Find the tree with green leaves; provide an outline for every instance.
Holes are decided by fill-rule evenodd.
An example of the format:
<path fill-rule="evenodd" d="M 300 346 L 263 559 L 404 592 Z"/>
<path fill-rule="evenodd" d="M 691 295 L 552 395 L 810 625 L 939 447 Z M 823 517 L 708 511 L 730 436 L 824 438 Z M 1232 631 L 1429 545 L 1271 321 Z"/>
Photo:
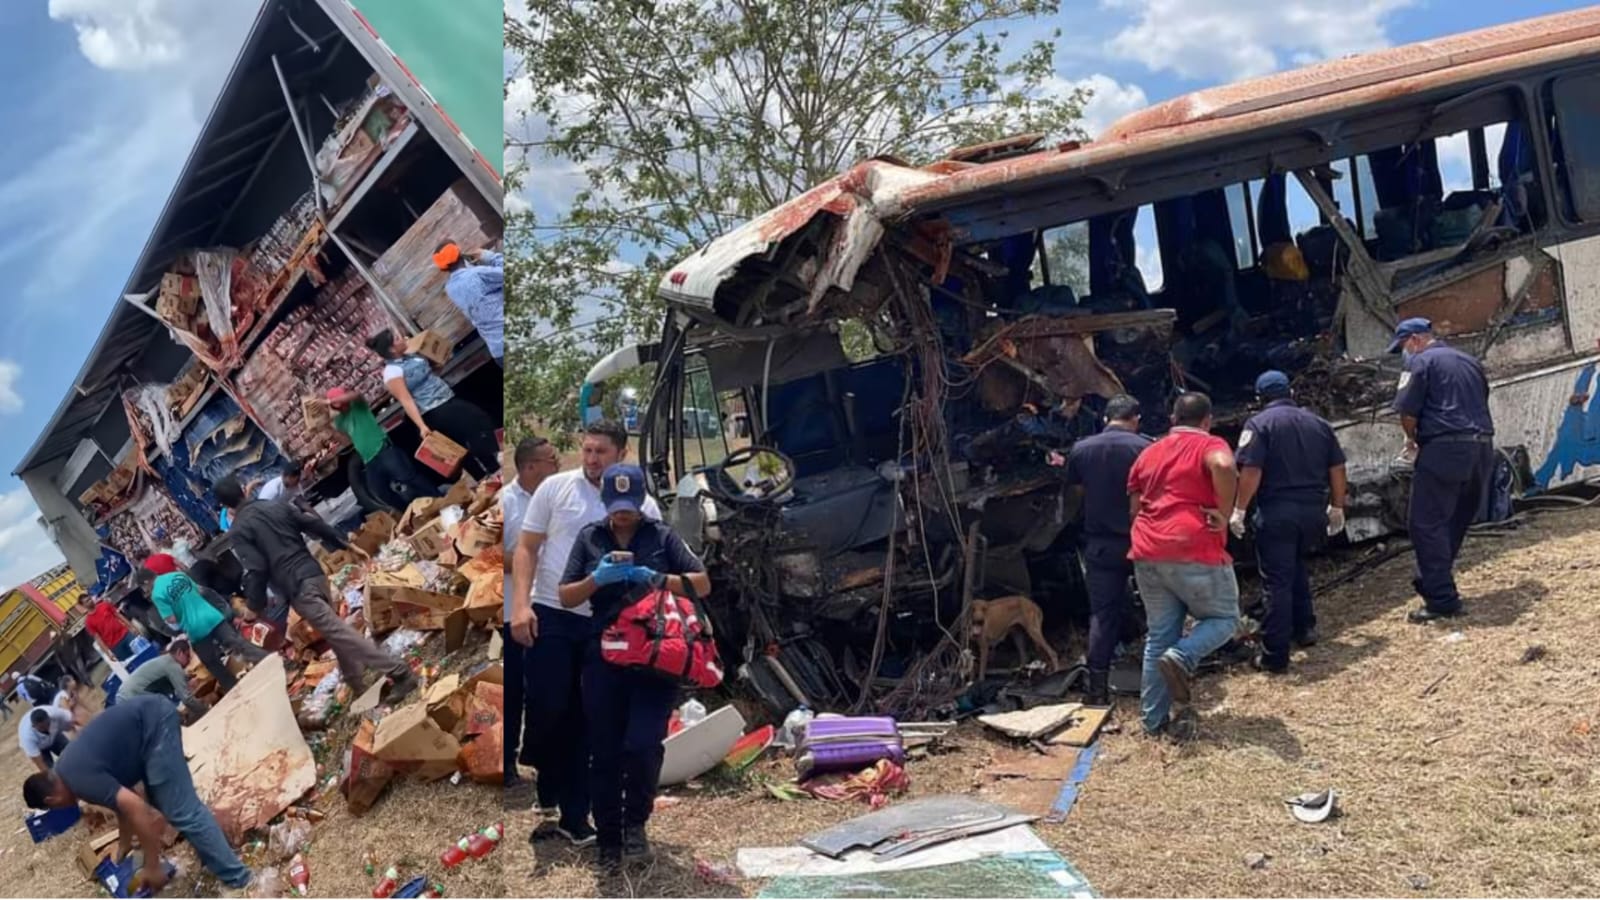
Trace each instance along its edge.
<path fill-rule="evenodd" d="M 509 419 L 532 416 L 558 431 L 576 423 L 575 393 L 588 364 L 625 341 L 650 339 L 664 315 L 654 289 L 667 267 L 717 236 L 869 157 L 888 156 L 918 164 L 937 160 L 954 148 L 1034 131 L 1060 139 L 1082 136 L 1076 124 L 1088 94 L 1054 75 L 1055 31 L 1047 25 L 1060 0 L 527 0 L 527 19 L 508 19 L 506 49 L 521 62 L 507 79 L 507 96 L 521 122 L 507 131 L 507 146 L 523 159 L 509 180 L 534 207 L 508 221 Z"/>

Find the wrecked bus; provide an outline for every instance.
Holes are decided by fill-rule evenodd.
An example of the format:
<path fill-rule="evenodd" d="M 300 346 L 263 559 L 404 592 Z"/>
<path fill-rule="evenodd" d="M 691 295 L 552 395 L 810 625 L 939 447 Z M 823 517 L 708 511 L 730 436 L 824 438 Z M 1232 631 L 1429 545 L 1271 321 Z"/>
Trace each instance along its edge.
<path fill-rule="evenodd" d="M 1492 377 L 1502 491 L 1541 491 L 1583 479 L 1600 460 L 1592 385 L 1600 341 L 1600 9 L 1593 8 L 1373 53 L 1179 97 L 1125 117 L 1094 142 L 1047 146 L 1035 135 L 964 149 L 921 168 L 888 158 L 868 160 L 714 241 L 670 270 L 658 287 L 670 310 L 659 343 L 621 350 L 596 366 L 582 392 L 585 408 L 597 407 L 607 379 L 646 362 L 656 367 L 640 430 L 640 457 L 668 514 L 715 571 L 711 612 L 745 682 L 775 709 L 869 707 L 913 716 L 946 711 L 971 677 L 964 612 L 970 599 L 1022 592 L 1058 621 L 1084 606 L 1061 455 L 1095 429 L 1105 397 L 1127 391 L 1145 402 L 1147 430 L 1159 434 L 1173 393 L 1196 388 L 1214 396 L 1216 431 L 1231 440 L 1252 410 L 1252 379 L 1267 367 L 1288 371 L 1302 400 L 1334 423 L 1350 462 L 1349 540 L 1366 540 L 1402 529 L 1409 486 L 1392 400 L 1400 362 L 1384 353 L 1396 321 L 1424 315 L 1453 343 L 1483 358 Z M 1139 260 L 1159 259 L 1162 283 L 1146 284 Z M 1077 262 L 1051 250 L 1077 237 Z"/>

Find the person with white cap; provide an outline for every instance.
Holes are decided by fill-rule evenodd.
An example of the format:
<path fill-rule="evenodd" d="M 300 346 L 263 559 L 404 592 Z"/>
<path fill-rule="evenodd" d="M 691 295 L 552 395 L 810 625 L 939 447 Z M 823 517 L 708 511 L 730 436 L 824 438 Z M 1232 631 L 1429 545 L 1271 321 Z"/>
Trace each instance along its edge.
<path fill-rule="evenodd" d="M 1238 493 L 1230 527 L 1236 538 L 1244 536 L 1246 511 L 1255 501 L 1255 545 L 1266 598 L 1266 612 L 1262 623 L 1263 649 L 1256 667 L 1275 675 L 1288 670 L 1291 642 L 1306 648 L 1318 642 L 1307 559 L 1326 537 L 1343 532 L 1347 484 L 1344 454 L 1330 423 L 1293 402 L 1289 377 L 1272 369 L 1259 376 L 1254 387 L 1265 408 L 1244 423 L 1235 457 L 1240 469 Z"/>
<path fill-rule="evenodd" d="M 1410 614 L 1409 620 L 1418 624 L 1460 615 L 1465 611 L 1453 575 L 1453 567 L 1469 527 L 1477 514 L 1494 470 L 1494 425 L 1488 404 L 1490 389 L 1487 376 L 1479 360 L 1438 340 L 1428 318 L 1410 318 L 1399 323 L 1388 352 L 1403 353 L 1404 367 L 1394 404 L 1407 440 L 1406 454 L 1415 460 L 1407 527 L 1415 551 L 1416 567 L 1413 584 L 1425 604 Z"/>

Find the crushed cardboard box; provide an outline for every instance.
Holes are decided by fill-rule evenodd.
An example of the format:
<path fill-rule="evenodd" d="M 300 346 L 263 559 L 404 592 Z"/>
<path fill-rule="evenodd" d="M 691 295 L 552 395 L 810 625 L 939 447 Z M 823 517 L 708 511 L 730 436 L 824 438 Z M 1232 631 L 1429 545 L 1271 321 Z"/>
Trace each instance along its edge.
<path fill-rule="evenodd" d="M 406 539 L 419 558 L 427 560 L 436 560 L 449 545 L 449 540 L 442 520 L 437 517 L 420 526 Z"/>
<path fill-rule="evenodd" d="M 454 544 L 461 557 L 470 559 L 476 557 L 491 547 L 503 547 L 502 541 L 504 532 L 502 511 L 498 505 L 462 521 Z"/>
<path fill-rule="evenodd" d="M 355 814 L 363 813 L 372 807 L 396 774 L 395 769 L 374 754 L 375 726 L 371 719 L 365 717 L 359 722 L 357 734 L 345 754 L 344 771 L 340 790 L 345 796 L 348 809 Z"/>
<path fill-rule="evenodd" d="M 465 610 L 470 621 L 479 625 L 502 624 L 504 612 L 504 572 L 493 572 L 479 578 L 472 582 L 465 599 Z"/>
<path fill-rule="evenodd" d="M 403 626 L 425 631 L 446 629 L 450 617 L 464 608 L 465 598 L 457 595 L 432 592 L 422 588 L 427 580 L 415 566 L 408 565 L 395 572 L 376 571 L 369 575 L 364 590 L 364 612 L 375 633 L 385 633 Z"/>
<path fill-rule="evenodd" d="M 466 740 L 460 752 L 459 767 L 476 782 L 486 784 L 503 784 L 504 752 L 503 685 L 488 681 L 477 681 L 468 699 L 468 715 L 465 724 Z"/>
<path fill-rule="evenodd" d="M 368 516 L 358 530 L 349 536 L 348 542 L 371 555 L 377 555 L 384 544 L 390 540 L 397 526 L 395 518 L 387 511 L 379 511 Z"/>
<path fill-rule="evenodd" d="M 460 745 L 454 736 L 440 727 L 431 715 L 426 701 L 418 701 L 389 713 L 379 722 L 374 735 L 373 752 L 378 758 L 399 772 L 426 781 L 438 780 L 456 771 Z"/>
<path fill-rule="evenodd" d="M 446 336 L 436 331 L 424 330 L 408 339 L 406 347 L 409 354 L 421 356 L 436 366 L 442 367 L 448 364 L 452 355 L 453 347 Z"/>
<path fill-rule="evenodd" d="M 458 505 L 465 506 L 471 502 L 477 485 L 469 476 L 465 476 L 451 485 L 446 494 L 440 497 L 427 497 L 414 500 L 405 510 L 394 531 L 394 537 L 410 536 L 418 528 L 438 516 L 441 511 L 449 507 Z"/>

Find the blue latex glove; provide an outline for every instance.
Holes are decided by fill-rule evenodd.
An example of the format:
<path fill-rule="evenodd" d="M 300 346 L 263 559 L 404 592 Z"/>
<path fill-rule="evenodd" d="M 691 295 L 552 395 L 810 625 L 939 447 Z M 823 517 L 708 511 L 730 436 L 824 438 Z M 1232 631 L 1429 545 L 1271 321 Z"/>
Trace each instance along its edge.
<path fill-rule="evenodd" d="M 659 575 L 651 567 L 634 565 L 629 567 L 628 577 L 627 579 L 630 584 L 652 584 Z"/>
<path fill-rule="evenodd" d="M 597 568 L 593 571 L 592 576 L 597 586 L 607 586 L 625 582 L 629 580 L 629 571 L 635 567 L 630 565 L 613 563 L 608 559 L 601 562 Z"/>

